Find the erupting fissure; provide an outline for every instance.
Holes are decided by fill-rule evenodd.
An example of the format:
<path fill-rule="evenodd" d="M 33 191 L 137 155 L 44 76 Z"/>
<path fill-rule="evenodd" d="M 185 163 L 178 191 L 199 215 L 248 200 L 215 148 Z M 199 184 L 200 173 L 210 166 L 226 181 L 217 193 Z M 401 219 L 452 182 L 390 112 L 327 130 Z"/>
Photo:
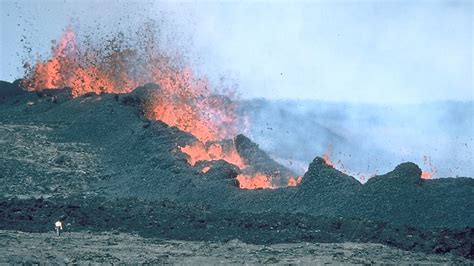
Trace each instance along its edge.
<path fill-rule="evenodd" d="M 423 155 L 423 161 L 425 166 L 428 167 L 429 167 L 430 171 L 422 171 L 421 178 L 426 179 L 432 179 L 435 174 L 436 174 L 437 170 L 437 168 L 433 166 L 432 162 L 430 157 L 425 155 L 424 157 Z"/>
<path fill-rule="evenodd" d="M 199 141 L 198 141 L 193 144 L 180 147 L 180 150 L 188 155 L 188 163 L 193 166 L 199 161 L 208 161 L 223 160 L 238 167 L 240 170 L 246 170 L 249 166 L 237 151 L 233 142 L 227 145 L 214 142 L 209 142 L 205 144 Z M 239 187 L 243 189 L 274 189 L 279 187 L 274 185 L 272 176 L 257 172 L 258 173 L 246 174 L 239 174 L 236 178 L 239 184 Z M 302 177 L 290 177 L 288 180 L 287 186 L 296 186 L 301 183 Z M 201 169 L 201 172 L 205 173 L 209 171 L 210 167 L 206 166 Z"/>
<path fill-rule="evenodd" d="M 183 147 L 180 147 L 180 150 L 185 153 L 189 156 L 188 163 L 193 166 L 199 161 L 204 161 L 223 160 L 236 166 L 241 169 L 246 166 L 243 160 L 240 156 L 236 150 L 234 145 L 229 145 L 226 147 L 218 143 L 209 143 L 206 145 L 199 141 L 191 145 L 187 145 Z"/>
<path fill-rule="evenodd" d="M 33 66 L 25 64 L 25 77 L 22 84 L 29 90 L 53 89 L 68 87 L 72 89 L 72 96 L 76 97 L 89 93 L 128 93 L 138 86 L 148 83 L 154 83 L 159 85 L 161 89 L 149 99 L 151 103 L 144 111 L 146 116 L 150 119 L 158 120 L 192 134 L 198 140 L 192 145 L 180 147 L 180 150 L 189 156 L 189 164 L 193 166 L 200 160 L 210 161 L 217 160 L 224 160 L 242 169 L 248 168 L 246 164 L 237 151 L 234 145 L 223 146 L 220 141 L 232 139 L 240 130 L 239 119 L 236 110 L 237 105 L 226 96 L 213 94 L 207 79 L 196 77 L 189 66 L 181 67 L 162 51 L 156 40 L 147 36 L 156 36 L 153 27 L 146 27 L 144 42 L 130 46 L 123 42 L 123 35 L 119 34 L 117 38 L 106 40 L 107 45 L 103 47 L 93 45 L 91 41 L 79 43 L 75 31 L 69 26 L 64 32 L 60 40 L 52 45 L 52 54 L 49 59 L 37 61 Z M 266 188 L 274 188 L 272 177 L 261 173 L 242 174 L 237 177 L 241 188 L 249 189 Z M 297 185 L 301 179 L 292 178 L 287 185 L 292 186 Z M 203 173 L 210 171 L 208 167 L 202 170 Z"/>

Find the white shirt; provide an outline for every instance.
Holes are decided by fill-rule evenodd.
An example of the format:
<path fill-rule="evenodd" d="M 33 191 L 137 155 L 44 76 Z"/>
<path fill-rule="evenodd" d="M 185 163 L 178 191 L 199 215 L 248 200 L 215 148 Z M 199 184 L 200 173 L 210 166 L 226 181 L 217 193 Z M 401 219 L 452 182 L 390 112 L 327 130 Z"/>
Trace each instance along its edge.
<path fill-rule="evenodd" d="M 60 227 L 60 229 L 64 229 L 62 227 L 62 222 L 61 221 L 57 221 L 56 223 L 55 221 L 55 226 L 58 227 Z"/>

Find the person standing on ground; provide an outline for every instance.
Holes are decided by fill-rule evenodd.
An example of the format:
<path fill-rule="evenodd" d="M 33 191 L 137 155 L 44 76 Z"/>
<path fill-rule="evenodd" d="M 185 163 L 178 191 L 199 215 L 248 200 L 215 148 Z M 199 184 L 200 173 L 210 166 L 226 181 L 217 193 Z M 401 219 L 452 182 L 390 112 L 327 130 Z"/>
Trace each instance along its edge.
<path fill-rule="evenodd" d="M 58 237 L 60 236 L 61 232 L 63 229 L 64 223 L 63 219 L 60 218 L 59 220 L 55 222 L 55 230 Z"/>

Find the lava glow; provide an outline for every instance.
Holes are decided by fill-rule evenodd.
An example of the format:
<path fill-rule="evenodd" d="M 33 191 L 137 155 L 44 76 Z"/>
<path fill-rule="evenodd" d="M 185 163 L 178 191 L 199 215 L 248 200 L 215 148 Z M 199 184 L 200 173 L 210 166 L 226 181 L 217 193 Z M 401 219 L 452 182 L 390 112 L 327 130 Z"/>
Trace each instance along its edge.
<path fill-rule="evenodd" d="M 206 166 L 202 168 L 201 171 L 203 173 L 207 173 L 210 169 L 210 167 L 208 166 Z"/>
<path fill-rule="evenodd" d="M 423 156 L 423 161 L 424 165 L 430 169 L 430 171 L 423 171 L 421 175 L 421 178 L 424 179 L 432 179 L 434 175 L 437 171 L 437 168 L 432 164 L 431 159 L 429 156 Z"/>
<path fill-rule="evenodd" d="M 329 145 L 327 150 L 326 151 L 323 155 L 323 157 L 322 157 L 325 163 L 330 166 L 334 167 L 334 165 L 332 161 L 331 160 L 331 156 L 333 148 L 333 146 L 331 145 Z"/>
<path fill-rule="evenodd" d="M 298 185 L 300 184 L 302 180 L 302 176 L 300 176 L 296 178 L 294 177 L 290 177 L 290 179 L 288 181 L 288 186 L 293 186 L 293 187 Z"/>
<path fill-rule="evenodd" d="M 72 97 L 78 97 L 87 93 L 128 93 L 138 86 L 148 83 L 154 83 L 160 85 L 160 90 L 154 91 L 154 95 L 150 95 L 149 103 L 144 107 L 147 118 L 161 121 L 169 125 L 190 133 L 199 140 L 194 144 L 179 148 L 189 156 L 188 163 L 192 165 L 201 160 L 209 161 L 218 160 L 224 160 L 244 170 L 246 165 L 236 150 L 234 145 L 226 147 L 218 143 L 225 139 L 232 139 L 239 131 L 239 118 L 236 113 L 236 105 L 229 97 L 213 94 L 207 79 L 196 77 L 189 66 L 181 67 L 159 50 L 159 45 L 149 38 L 155 32 L 145 32 L 144 42 L 137 46 L 120 46 L 121 40 L 114 39 L 109 42 L 110 46 L 100 47 L 88 42 L 79 44 L 76 34 L 72 28 L 67 28 L 60 39 L 52 48 L 51 57 L 46 60 L 38 60 L 34 66 L 25 65 L 26 71 L 23 85 L 30 90 L 54 89 L 67 87 L 72 88 Z M 251 189 L 258 188 L 272 188 L 271 177 L 258 173 L 251 175 L 242 175 L 238 177 L 241 188 Z M 210 168 L 203 168 L 202 172 L 207 172 Z M 293 180 L 290 185 L 298 184 Z"/>
<path fill-rule="evenodd" d="M 239 183 L 239 187 L 242 189 L 272 189 L 277 188 L 272 185 L 272 179 L 271 177 L 261 173 L 255 173 L 257 174 L 249 175 L 241 174 L 237 176 L 237 179 Z"/>
<path fill-rule="evenodd" d="M 119 76 L 125 73 L 121 73 L 113 77 L 106 71 L 93 64 L 85 64 L 84 62 L 91 62 L 95 60 L 94 56 L 90 54 L 84 57 L 78 47 L 75 33 L 71 28 L 67 28 L 63 34 L 57 45 L 52 47 L 52 57 L 45 61 L 38 61 L 34 67 L 28 70 L 27 76 L 25 78 L 24 85 L 29 89 L 34 90 L 38 90 L 46 88 L 51 88 L 49 89 L 68 87 L 72 88 L 72 94 L 76 97 L 90 92 L 94 92 L 98 94 L 104 92 L 129 92 L 137 84 L 132 84 L 133 82 L 125 77 L 121 80 Z"/>
<path fill-rule="evenodd" d="M 236 150 L 234 144 L 230 145 L 225 145 L 218 143 L 207 143 L 206 145 L 199 141 L 197 141 L 192 145 L 188 145 L 179 148 L 182 152 L 188 155 L 188 163 L 193 166 L 199 161 L 208 161 L 223 160 L 238 167 L 239 169 L 243 170 L 247 168 L 248 166 Z M 255 173 L 253 174 L 240 174 L 236 177 L 239 183 L 239 187 L 243 189 L 273 189 L 278 188 L 273 185 L 271 176 L 260 173 Z M 287 186 L 296 186 L 301 183 L 302 177 L 289 177 Z M 201 173 L 207 173 L 211 168 L 207 166 L 201 169 Z"/>
<path fill-rule="evenodd" d="M 134 74 L 137 67 L 126 67 L 136 60 L 138 64 L 141 59 L 130 56 L 137 53 L 126 49 L 109 51 L 78 45 L 75 32 L 69 27 L 64 33 L 58 44 L 52 47 L 52 57 L 44 61 L 38 61 L 35 66 L 29 69 L 25 78 L 25 86 L 32 90 L 40 90 L 46 88 L 57 88 L 70 87 L 74 97 L 93 92 L 97 94 L 104 93 L 128 93 L 140 85 L 151 82 L 160 85 L 161 89 L 145 112 L 148 118 L 162 121 L 192 134 L 203 142 L 231 137 L 237 133 L 237 116 L 235 112 L 235 106 L 229 99 L 213 95 L 207 80 L 195 77 L 190 67 L 176 67 L 165 57 L 152 52 L 147 53 L 146 64 L 141 70 L 147 75 L 140 75 Z"/>
<path fill-rule="evenodd" d="M 201 142 L 196 142 L 192 145 L 188 145 L 180 148 L 182 152 L 186 153 L 188 156 L 188 163 L 193 166 L 199 161 L 206 161 L 223 160 L 238 167 L 242 169 L 246 167 L 245 163 L 236 150 L 234 145 L 226 147 L 218 143 L 212 143 L 208 145 L 205 145 Z"/>
<path fill-rule="evenodd" d="M 423 171 L 421 175 L 421 178 L 424 179 L 432 179 L 432 174 L 431 172 Z"/>

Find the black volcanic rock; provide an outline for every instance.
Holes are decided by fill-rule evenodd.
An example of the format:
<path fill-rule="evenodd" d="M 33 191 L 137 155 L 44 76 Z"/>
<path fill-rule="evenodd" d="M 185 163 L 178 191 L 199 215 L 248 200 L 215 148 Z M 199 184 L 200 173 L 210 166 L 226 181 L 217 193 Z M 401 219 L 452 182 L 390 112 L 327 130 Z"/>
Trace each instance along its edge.
<path fill-rule="evenodd" d="M 398 165 L 397 165 L 393 171 L 389 173 L 390 175 L 395 176 L 403 177 L 403 176 L 411 178 L 417 177 L 418 180 L 422 172 L 418 165 L 414 163 L 410 162 L 406 162 Z"/>
<path fill-rule="evenodd" d="M 162 88 L 158 85 L 153 83 L 148 83 L 137 88 L 129 93 L 119 97 L 121 102 L 126 105 L 136 106 L 142 108 L 147 108 L 158 95 Z"/>
<path fill-rule="evenodd" d="M 407 224 L 428 227 L 454 226 L 458 227 L 469 226 L 474 226 L 474 212 L 468 211 L 474 209 L 474 178 L 442 178 L 430 180 L 421 179 L 421 169 L 415 163 L 402 163 L 389 173 L 371 178 L 363 187 L 355 200 L 357 209 L 345 209 L 352 215 L 360 215 L 399 224 Z"/>
<path fill-rule="evenodd" d="M 317 191 L 318 190 L 341 190 L 351 192 L 358 190 L 362 186 L 361 183 L 352 177 L 341 172 L 337 170 L 331 166 L 325 163 L 324 158 L 316 157 L 309 166 L 308 170 L 303 177 L 301 184 L 301 190 L 308 189 Z"/>
<path fill-rule="evenodd" d="M 221 161 L 212 162 L 210 171 L 204 174 L 188 164 L 178 147 L 194 139 L 188 134 L 158 121 L 150 121 L 137 114 L 149 95 L 159 95 L 159 86 L 147 85 L 130 94 L 118 95 L 105 94 L 67 99 L 59 105 L 49 100 L 55 95 L 39 96 L 35 91 L 9 97 L 6 104 L 0 103 L 0 195 L 0 228 L 30 231 L 47 231 L 56 218 L 65 213 L 75 230 L 107 231 L 113 228 L 128 232 L 140 232 L 151 236 L 189 239 L 226 240 L 235 238 L 259 241 L 335 241 L 363 241 L 393 245 L 404 249 L 431 252 L 452 252 L 466 256 L 471 253 L 474 223 L 474 178 L 420 179 L 420 169 L 412 163 L 404 163 L 385 175 L 377 176 L 362 186 L 352 178 L 325 164 L 322 158 L 315 158 L 299 186 L 270 190 L 242 190 L 235 186 L 235 169 Z M 272 173 L 285 171 L 254 143 L 242 134 L 234 140 L 239 154 L 256 169 Z M 36 201 L 33 197 L 49 197 L 45 200 Z M 24 200 L 8 199 L 21 196 Z"/>
<path fill-rule="evenodd" d="M 387 181 L 395 182 L 401 184 L 421 184 L 422 181 L 421 176 L 422 172 L 418 165 L 410 162 L 407 162 L 400 164 L 392 171 L 384 175 L 378 176 L 373 177 L 368 180 L 366 184 L 367 186 L 371 186 L 377 183 L 382 182 L 389 182 Z"/>
<path fill-rule="evenodd" d="M 66 88 L 54 89 L 45 89 L 36 92 L 38 96 L 39 97 L 55 104 L 59 104 L 69 100 L 73 98 L 72 93 L 72 89 L 67 87 Z"/>
<path fill-rule="evenodd" d="M 326 213 L 330 215 L 338 215 L 348 208 L 353 209 L 354 198 L 360 190 L 362 186 L 356 179 L 341 172 L 329 165 L 325 163 L 324 158 L 316 157 L 310 165 L 308 170 L 303 177 L 301 183 L 297 188 L 297 195 L 298 201 L 302 201 L 309 205 L 312 210 L 317 213 Z"/>
<path fill-rule="evenodd" d="M 250 167 L 250 172 L 257 172 L 272 176 L 276 182 L 278 182 L 277 186 L 286 186 L 288 178 L 298 176 L 294 172 L 287 168 L 279 164 L 269 157 L 264 151 L 260 149 L 258 145 L 242 134 L 238 134 L 234 140 L 237 151 L 239 154 Z"/>
<path fill-rule="evenodd" d="M 207 167 L 209 168 L 204 174 L 205 177 L 212 180 L 226 180 L 230 179 L 235 181 L 235 179 L 241 172 L 239 168 L 223 160 L 217 160 L 213 161 L 200 161 L 194 166 L 201 170 Z"/>
<path fill-rule="evenodd" d="M 4 81 L 0 81 L 0 101 L 10 97 L 26 93 L 26 91 L 20 86 L 19 82 L 12 83 Z"/>

